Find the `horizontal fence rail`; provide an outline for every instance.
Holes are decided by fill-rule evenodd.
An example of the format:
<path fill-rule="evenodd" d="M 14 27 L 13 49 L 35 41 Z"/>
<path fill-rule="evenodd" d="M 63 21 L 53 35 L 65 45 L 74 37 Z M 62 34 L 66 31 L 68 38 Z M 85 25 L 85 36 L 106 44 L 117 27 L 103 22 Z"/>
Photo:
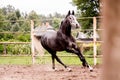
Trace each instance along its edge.
<path fill-rule="evenodd" d="M 0 44 L 31 44 L 31 42 L 0 42 Z"/>
<path fill-rule="evenodd" d="M 30 55 L 0 55 L 0 57 L 12 57 L 17 56 L 21 57 L 28 56 L 32 56 Z M 79 56 L 72 54 L 74 55 L 57 55 L 60 57 L 77 57 Z M 92 55 L 82 55 L 89 58 L 94 58 L 94 56 Z M 45 55 L 42 57 L 51 57 L 51 55 Z M 104 55 L 97 55 L 97 58 L 100 58 Z M 40 56 L 35 56 L 38 57 Z"/>

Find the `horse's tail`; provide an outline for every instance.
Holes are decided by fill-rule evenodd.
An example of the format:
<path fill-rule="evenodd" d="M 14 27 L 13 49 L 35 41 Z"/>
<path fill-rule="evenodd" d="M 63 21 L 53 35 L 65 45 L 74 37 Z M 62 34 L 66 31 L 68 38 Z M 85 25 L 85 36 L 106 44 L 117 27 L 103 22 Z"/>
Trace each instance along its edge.
<path fill-rule="evenodd" d="M 43 56 L 44 54 L 44 49 L 41 44 L 41 40 L 40 42 L 41 37 L 40 36 L 38 37 L 39 36 L 34 36 L 33 40 L 34 42 L 33 41 L 34 45 L 35 50 L 39 53 L 37 55 Z"/>

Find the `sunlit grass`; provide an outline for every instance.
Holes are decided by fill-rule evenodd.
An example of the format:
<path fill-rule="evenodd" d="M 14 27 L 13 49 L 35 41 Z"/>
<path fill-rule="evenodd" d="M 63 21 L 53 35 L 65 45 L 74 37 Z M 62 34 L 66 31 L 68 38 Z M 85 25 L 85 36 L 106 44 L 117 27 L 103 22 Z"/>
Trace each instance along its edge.
<path fill-rule="evenodd" d="M 11 56 L 7 57 L 1 56 L 0 59 L 0 64 L 8 64 L 23 65 L 31 65 L 32 63 L 32 57 L 30 56 Z M 65 63 L 67 65 L 81 65 L 81 62 L 77 56 L 72 57 L 74 56 L 66 57 L 60 57 L 59 55 L 59 57 L 63 63 Z M 51 64 L 52 62 L 51 57 L 49 56 L 45 56 L 47 57 L 36 57 L 36 64 Z M 86 58 L 87 62 L 92 65 L 94 64 L 93 59 L 94 58 Z M 101 58 L 97 58 L 97 64 L 101 64 Z M 56 64 L 59 64 L 57 61 Z"/>
<path fill-rule="evenodd" d="M 31 62 L 32 58 L 29 56 L 22 57 L 24 56 L 20 57 L 21 56 L 6 56 L 8 57 L 1 56 L 0 59 L 0 64 L 21 64 L 25 65 L 23 64 L 27 65 L 32 64 L 32 60 Z"/>

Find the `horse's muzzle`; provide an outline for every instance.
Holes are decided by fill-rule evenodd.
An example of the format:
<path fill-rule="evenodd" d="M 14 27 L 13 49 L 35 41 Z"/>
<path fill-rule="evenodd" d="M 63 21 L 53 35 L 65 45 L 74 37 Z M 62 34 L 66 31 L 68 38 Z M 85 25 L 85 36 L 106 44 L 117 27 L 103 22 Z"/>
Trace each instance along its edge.
<path fill-rule="evenodd" d="M 78 24 L 76 24 L 76 28 L 80 28 L 81 26 Z"/>

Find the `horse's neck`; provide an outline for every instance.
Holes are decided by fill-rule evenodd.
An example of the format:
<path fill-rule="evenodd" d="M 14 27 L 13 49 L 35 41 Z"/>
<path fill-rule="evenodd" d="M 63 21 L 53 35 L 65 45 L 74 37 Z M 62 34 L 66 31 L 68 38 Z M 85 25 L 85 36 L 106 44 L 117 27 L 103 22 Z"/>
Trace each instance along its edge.
<path fill-rule="evenodd" d="M 67 36 L 71 36 L 71 26 L 69 25 L 70 26 L 61 25 L 60 30 L 58 31 L 60 31 Z"/>

